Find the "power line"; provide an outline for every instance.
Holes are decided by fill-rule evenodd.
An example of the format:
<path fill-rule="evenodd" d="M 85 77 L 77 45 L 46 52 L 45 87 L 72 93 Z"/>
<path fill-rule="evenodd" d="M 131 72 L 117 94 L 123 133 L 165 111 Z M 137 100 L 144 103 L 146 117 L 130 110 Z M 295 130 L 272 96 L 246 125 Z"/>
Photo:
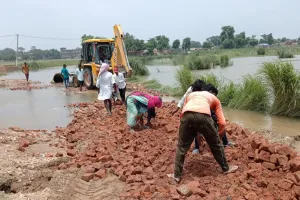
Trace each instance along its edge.
<path fill-rule="evenodd" d="M 15 35 L 4 35 L 0 36 L 1 37 L 6 37 L 17 36 Z"/>
<path fill-rule="evenodd" d="M 76 39 L 62 38 L 50 38 L 37 36 L 33 36 L 23 35 L 18 35 L 20 36 L 30 38 L 40 39 L 55 40 L 77 40 L 77 41 L 81 39 Z"/>

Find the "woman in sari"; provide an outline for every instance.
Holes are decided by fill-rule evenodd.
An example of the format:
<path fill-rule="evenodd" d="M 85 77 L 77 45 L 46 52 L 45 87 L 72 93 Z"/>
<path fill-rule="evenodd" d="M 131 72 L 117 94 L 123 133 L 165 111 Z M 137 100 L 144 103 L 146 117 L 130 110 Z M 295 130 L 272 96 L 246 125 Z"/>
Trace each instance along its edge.
<path fill-rule="evenodd" d="M 160 108 L 162 105 L 162 99 L 158 96 L 153 96 L 145 93 L 139 92 L 134 92 L 129 95 L 128 95 L 126 99 L 127 117 L 127 122 L 128 126 L 132 128 L 136 126 L 137 125 L 137 121 L 139 120 L 142 126 L 145 127 L 143 121 L 143 114 L 147 112 L 148 112 L 147 122 L 146 127 L 151 125 L 150 121 L 153 117 L 154 119 L 156 115 L 155 111 L 155 107 Z"/>

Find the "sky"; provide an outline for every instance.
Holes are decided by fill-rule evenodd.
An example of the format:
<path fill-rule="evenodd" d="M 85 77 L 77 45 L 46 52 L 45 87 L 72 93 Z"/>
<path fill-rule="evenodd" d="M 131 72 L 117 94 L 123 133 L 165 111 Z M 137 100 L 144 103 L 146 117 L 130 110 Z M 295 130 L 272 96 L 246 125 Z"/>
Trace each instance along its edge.
<path fill-rule="evenodd" d="M 267 34 L 272 33 L 275 38 L 283 37 L 292 38 L 296 38 L 300 37 L 300 29 L 299 22 L 300 14 L 299 10 L 300 4 L 300 0 L 291 0 L 287 1 L 279 0 L 253 0 L 249 1 L 237 0 L 211 0 L 207 1 L 197 0 L 119 0 L 110 1 L 106 0 L 48 0 L 0 0 L 1 6 L 0 19 L 0 36 L 21 34 L 19 35 L 53 38 L 72 39 L 70 40 L 50 40 L 24 37 L 20 36 L 18 45 L 28 50 L 33 46 L 40 49 L 49 49 L 53 48 L 58 49 L 61 47 L 72 48 L 80 47 L 81 43 L 80 39 L 83 34 L 89 34 L 97 36 L 114 37 L 113 32 L 113 25 L 120 24 L 124 32 L 132 34 L 138 38 L 146 40 L 157 35 L 165 35 L 170 38 L 170 43 L 174 40 L 189 37 L 193 40 L 202 42 L 211 36 L 220 34 L 222 26 L 230 25 L 234 26 L 236 33 L 245 31 L 247 36 Z M 7 48 L 16 48 L 16 36 L 10 37 L 0 37 L 0 49 Z"/>

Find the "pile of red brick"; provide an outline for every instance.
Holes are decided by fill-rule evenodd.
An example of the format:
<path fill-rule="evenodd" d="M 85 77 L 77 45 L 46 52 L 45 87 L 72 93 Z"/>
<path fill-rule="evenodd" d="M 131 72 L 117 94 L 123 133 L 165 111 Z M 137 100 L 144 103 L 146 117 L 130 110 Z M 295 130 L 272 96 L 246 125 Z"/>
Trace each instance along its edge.
<path fill-rule="evenodd" d="M 229 163 L 238 165 L 239 169 L 236 173 L 225 175 L 221 174 L 220 169 L 206 145 L 201 146 L 201 151 L 200 155 L 187 154 L 182 182 L 178 185 L 172 185 L 166 174 L 173 172 L 174 163 L 177 140 L 177 132 L 179 125 L 179 114 L 171 117 L 168 112 L 177 107 L 175 103 L 164 103 L 162 108 L 158 109 L 157 118 L 153 123 L 152 129 L 140 130 L 133 133 L 128 130 L 126 123 L 126 111 L 124 106 L 114 107 L 112 116 L 108 116 L 101 102 L 79 104 L 80 110 L 75 111 L 73 121 L 65 128 L 56 128 L 57 136 L 66 136 L 68 149 L 67 155 L 73 158 L 69 163 L 59 165 L 59 169 L 64 169 L 70 167 L 80 167 L 85 171 L 81 178 L 86 181 L 103 178 L 109 173 L 115 174 L 128 185 L 128 190 L 120 196 L 124 198 L 181 199 L 224 199 L 229 196 L 233 199 L 298 199 L 300 194 L 300 159 L 290 147 L 278 144 L 269 144 L 267 140 L 255 133 L 251 133 L 237 125 L 228 123 L 227 127 L 228 137 L 236 143 L 235 148 L 227 147 L 225 151 Z M 85 146 L 85 149 L 77 149 L 78 146 Z"/>

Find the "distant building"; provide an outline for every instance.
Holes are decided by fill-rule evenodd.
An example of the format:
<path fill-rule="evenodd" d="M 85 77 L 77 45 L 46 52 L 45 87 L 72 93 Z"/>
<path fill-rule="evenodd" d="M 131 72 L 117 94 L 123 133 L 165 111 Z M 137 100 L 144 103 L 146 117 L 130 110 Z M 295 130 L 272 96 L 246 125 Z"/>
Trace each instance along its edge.
<path fill-rule="evenodd" d="M 80 59 L 81 55 L 81 48 L 71 49 L 67 49 L 63 47 L 64 48 L 60 48 L 61 58 L 64 59 Z"/>

